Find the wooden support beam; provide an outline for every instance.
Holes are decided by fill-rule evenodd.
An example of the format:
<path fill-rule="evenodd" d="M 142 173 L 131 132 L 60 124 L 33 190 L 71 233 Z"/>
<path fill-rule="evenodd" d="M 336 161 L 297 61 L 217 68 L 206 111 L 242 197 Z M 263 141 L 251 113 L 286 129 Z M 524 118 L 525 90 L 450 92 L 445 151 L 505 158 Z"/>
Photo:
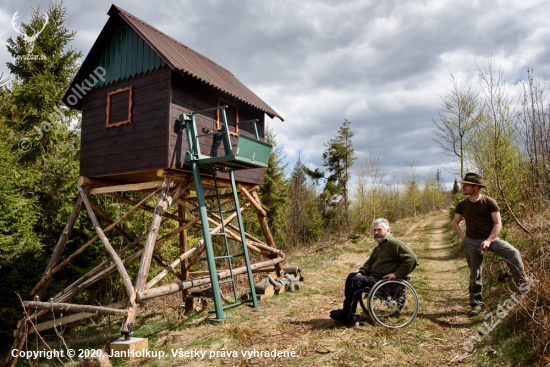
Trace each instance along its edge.
<path fill-rule="evenodd" d="M 68 315 L 64 315 L 53 320 L 46 321 L 35 325 L 36 329 L 35 328 L 31 328 L 28 333 L 31 334 L 35 333 L 37 331 L 39 332 L 72 323 L 92 317 L 97 316 L 97 313 L 87 312 L 81 312 L 74 314 Z M 120 309 L 124 306 L 118 301 L 117 303 L 111 303 L 103 307 L 108 308 Z"/>
<path fill-rule="evenodd" d="M 187 239 L 187 230 L 183 230 L 180 234 L 179 238 L 180 254 L 181 255 L 187 251 L 188 244 Z M 180 280 L 185 281 L 189 279 L 189 271 L 188 260 L 186 257 L 181 264 L 181 272 L 182 278 Z M 186 213 L 186 209 L 183 205 L 178 203 L 178 215 L 185 219 Z M 186 296 L 190 292 L 187 290 L 182 291 L 182 299 L 185 300 Z"/>
<path fill-rule="evenodd" d="M 89 241 L 68 257 L 61 263 L 54 268 L 47 272 L 35 287 L 31 293 L 31 296 L 37 290 L 44 284 L 50 280 L 54 274 L 62 268 L 77 256 L 98 239 L 101 237 L 97 234 Z M 163 188 L 159 188 L 138 203 L 135 203 L 135 205 L 121 217 L 103 230 L 103 234 L 111 230 L 116 227 L 116 225 L 126 218 L 134 211 L 156 194 L 159 191 Z M 88 201 L 91 205 L 93 204 Z"/>
<path fill-rule="evenodd" d="M 105 180 L 89 178 L 84 176 L 80 176 L 78 179 L 78 185 L 79 185 L 83 187 L 86 185 L 90 185 L 91 188 L 100 187 L 110 186 L 121 185 L 125 183 L 114 181 Z"/>
<path fill-rule="evenodd" d="M 137 292 L 137 296 L 136 299 L 140 302 L 145 300 L 178 292 L 201 285 L 210 284 L 210 276 L 199 278 L 162 286 L 155 288 Z M 282 262 L 285 258 L 277 258 L 274 259 L 254 264 L 250 266 L 252 270 L 262 268 Z M 247 272 L 247 267 L 243 266 L 235 269 L 233 269 L 233 275 L 243 274 Z M 227 278 L 231 276 L 229 269 L 218 273 L 218 278 L 219 280 Z"/>
<path fill-rule="evenodd" d="M 267 215 L 265 211 L 261 206 L 261 205 L 249 192 L 241 183 L 237 184 L 237 188 L 244 194 L 249 201 L 254 207 L 258 213 L 259 213 L 264 217 L 268 216 Z"/>
<path fill-rule="evenodd" d="M 88 312 L 98 314 L 108 315 L 123 316 L 128 316 L 128 311 L 124 309 L 106 308 L 108 307 L 98 306 L 85 305 L 62 303 L 39 302 L 33 301 L 24 301 L 23 306 L 30 309 L 53 310 L 59 311 L 76 312 Z"/>
<path fill-rule="evenodd" d="M 105 235 L 101 228 L 93 210 L 85 193 L 81 186 L 77 186 L 86 207 L 93 225 L 100 239 L 103 244 L 116 267 L 122 279 L 125 286 L 128 297 L 131 299 L 134 292 L 134 288 L 129 277 L 127 272 L 120 258 L 110 244 L 109 240 Z"/>
<path fill-rule="evenodd" d="M 193 174 L 189 172 L 185 172 L 177 170 L 171 169 L 160 169 L 156 172 L 158 177 L 170 177 L 174 179 L 182 180 L 186 180 L 191 177 L 192 179 Z M 210 177 L 205 175 L 201 175 L 201 179 L 203 186 L 214 187 L 215 185 L 214 179 Z M 227 188 L 231 187 L 231 183 L 227 180 L 222 179 L 218 178 L 218 188 Z"/>
<path fill-rule="evenodd" d="M 164 201 L 159 204 L 159 209 L 160 215 L 164 214 L 171 206 L 174 202 L 180 198 L 188 189 L 188 188 L 193 181 L 193 180 L 194 179 L 190 178 L 186 181 L 182 182 L 171 194 L 166 197 Z"/>
<path fill-rule="evenodd" d="M 266 215 L 260 211 L 256 210 L 261 228 L 267 243 L 271 248 L 276 248 L 276 245 L 269 228 L 267 220 Z M 276 267 L 276 272 L 278 277 L 282 276 L 283 270 L 282 264 L 278 263 L 275 267 Z M 258 196 L 256 191 L 253 191 L 252 194 L 256 202 L 261 206 L 261 202 Z"/>
<path fill-rule="evenodd" d="M 153 181 L 155 182 L 150 182 L 131 184 L 127 184 L 111 186 L 100 187 L 91 189 L 90 194 L 97 194 L 117 192 L 136 191 L 146 189 L 158 189 L 163 185 L 163 181 Z"/>
<path fill-rule="evenodd" d="M 165 178 L 163 183 L 164 189 L 159 194 L 147 238 L 144 246 L 140 264 L 135 283 L 135 290 L 142 290 L 146 282 L 149 271 L 153 250 L 155 246 L 161 220 L 161 211 L 160 207 L 166 199 L 166 194 L 170 186 L 171 177 Z M 128 306 L 128 310 L 131 311 L 124 321 L 121 327 L 121 332 L 125 333 L 129 333 L 128 325 L 133 325 L 136 316 L 137 308 L 137 304 L 134 304 L 131 299 Z"/>
<path fill-rule="evenodd" d="M 79 194 L 70 216 L 69 217 L 62 233 L 56 245 L 53 253 L 45 270 L 43 278 L 53 270 L 56 266 L 61 257 L 63 251 L 73 229 L 79 214 L 83 207 L 83 201 Z M 43 299 L 45 293 L 49 284 L 51 277 L 41 282 L 39 282 L 30 293 L 31 296 L 37 295 L 39 299 Z M 85 193 L 90 192 L 90 186 L 86 185 L 84 188 Z"/>

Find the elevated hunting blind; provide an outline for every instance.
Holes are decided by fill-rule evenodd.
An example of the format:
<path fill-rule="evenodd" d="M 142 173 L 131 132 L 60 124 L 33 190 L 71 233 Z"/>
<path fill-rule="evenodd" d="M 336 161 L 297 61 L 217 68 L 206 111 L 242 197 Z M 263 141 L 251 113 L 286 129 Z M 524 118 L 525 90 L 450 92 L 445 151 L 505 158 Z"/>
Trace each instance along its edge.
<path fill-rule="evenodd" d="M 275 245 L 267 224 L 266 215 L 256 192 L 259 185 L 264 183 L 264 172 L 272 147 L 264 142 L 265 116 L 282 118 L 226 69 L 113 4 L 108 13 L 110 17 L 80 68 L 62 101 L 64 105 L 82 111 L 79 195 L 42 278 L 30 294 L 34 299 L 24 304 L 34 312 L 19 322 L 14 348 L 21 349 L 33 321 L 53 308 L 79 313 L 71 321 L 91 316 L 89 312 L 125 316 L 120 331 L 127 336 L 131 335 L 140 301 L 208 284 L 212 287 L 217 322 L 224 320 L 224 309 L 239 304 L 234 275 L 247 274 L 253 306 L 258 307 L 251 270 L 263 270 L 274 267 L 280 276 L 285 256 Z M 63 267 L 96 240 L 101 240 L 106 250 L 106 260 L 49 300 L 43 299 L 50 280 Z M 119 272 L 127 295 L 115 306 L 92 306 L 63 303 L 112 272 Z M 71 255 L 62 253 L 78 216 L 83 207 L 88 212 L 97 235 Z M 154 213 L 149 230 L 138 236 L 129 235 L 118 224 L 139 208 Z M 87 197 L 92 194 L 102 195 L 132 206 L 120 219 L 112 220 Z M 244 232 L 241 213 L 249 205 L 256 211 L 266 242 Z M 154 254 L 154 248 L 179 234 L 180 256 L 168 264 Z M 198 260 L 204 251 L 210 275 L 193 278 L 188 269 Z M 127 244 L 118 252 L 112 247 L 105 233 L 114 229 L 127 239 Z M 187 248 L 186 230 L 192 226 L 201 227 L 204 238 L 191 248 Z M 228 305 L 222 303 L 219 286 L 224 283 L 231 283 L 234 302 Z M 177 228 L 158 240 L 157 236 L 162 218 L 178 223 Z M 132 281 L 125 265 L 140 258 L 139 270 Z M 151 259 L 162 264 L 163 271 L 148 280 Z M 221 236 L 224 247 L 223 253 L 214 253 L 211 236 Z M 267 261 L 251 264 L 248 249 L 267 257 Z M 119 193 L 128 191 L 145 193 L 138 203 Z M 230 254 L 229 239 L 242 243 L 242 253 Z M 169 273 L 179 278 L 180 282 L 156 286 Z M 244 266 L 233 269 L 231 260 L 241 255 L 244 259 Z M 145 204 L 156 196 L 155 208 Z M 169 208 L 177 202 L 179 210 L 170 212 Z M 231 188 L 228 193 L 220 194 L 219 188 Z M 97 216 L 106 222 L 106 227 L 101 227 Z M 214 190 L 205 196 L 203 187 Z M 190 196 L 190 189 L 196 191 L 196 196 Z M 239 204 L 239 198 L 245 198 L 244 204 Z M 126 256 L 136 246 L 138 250 Z M 230 224 L 235 219 L 238 225 Z M 176 271 L 179 264 L 182 272 Z"/>

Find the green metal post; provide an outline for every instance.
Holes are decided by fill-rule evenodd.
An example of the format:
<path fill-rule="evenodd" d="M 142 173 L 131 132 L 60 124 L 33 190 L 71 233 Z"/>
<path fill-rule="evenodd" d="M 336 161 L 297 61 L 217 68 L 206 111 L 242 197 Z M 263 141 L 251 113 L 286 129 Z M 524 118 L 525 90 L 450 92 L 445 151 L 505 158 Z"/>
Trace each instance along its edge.
<path fill-rule="evenodd" d="M 230 170 L 229 172 L 235 204 L 240 233 L 243 246 L 243 252 L 245 259 L 250 286 L 253 303 L 253 308 L 259 308 L 256 295 L 254 282 L 250 265 L 250 261 L 246 243 L 246 239 L 245 234 L 244 227 L 240 210 L 240 207 L 233 170 Z"/>
<path fill-rule="evenodd" d="M 229 127 L 227 121 L 225 110 L 225 108 L 221 108 L 221 113 L 223 121 L 224 127 L 222 135 L 223 140 L 224 144 L 225 155 L 231 155 L 233 154 L 230 135 L 229 132 Z"/>
<path fill-rule="evenodd" d="M 196 193 L 199 206 L 199 210 L 204 241 L 205 241 L 205 247 L 209 272 L 214 300 L 216 318 L 212 321 L 225 321 L 223 310 L 223 306 L 220 293 L 216 266 L 215 262 L 213 249 L 207 214 L 206 203 L 204 197 L 204 192 L 198 163 L 195 161 L 191 162 L 193 173 Z"/>

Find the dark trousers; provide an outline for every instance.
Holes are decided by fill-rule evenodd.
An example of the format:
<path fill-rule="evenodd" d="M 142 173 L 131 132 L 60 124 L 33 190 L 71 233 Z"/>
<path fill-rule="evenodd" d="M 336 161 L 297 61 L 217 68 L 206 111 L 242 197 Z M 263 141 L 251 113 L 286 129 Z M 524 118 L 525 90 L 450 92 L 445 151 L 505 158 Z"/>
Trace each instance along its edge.
<path fill-rule="evenodd" d="M 353 296 L 355 292 L 361 289 L 369 288 L 373 287 L 376 283 L 382 279 L 382 277 L 374 275 L 363 275 L 360 273 L 350 273 L 346 279 L 345 288 L 345 298 L 344 302 L 343 309 L 344 314 L 349 314 L 349 312 L 355 313 L 357 306 L 358 299 L 354 300 L 356 301 L 353 306 L 352 303 Z"/>

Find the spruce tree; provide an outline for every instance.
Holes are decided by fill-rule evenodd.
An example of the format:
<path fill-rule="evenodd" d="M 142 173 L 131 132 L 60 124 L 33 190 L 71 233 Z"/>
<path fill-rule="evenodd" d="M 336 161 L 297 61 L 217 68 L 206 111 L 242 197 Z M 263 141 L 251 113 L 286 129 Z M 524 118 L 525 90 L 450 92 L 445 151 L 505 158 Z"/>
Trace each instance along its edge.
<path fill-rule="evenodd" d="M 285 212 L 288 205 L 289 184 L 288 180 L 285 176 L 285 172 L 287 165 L 284 161 L 285 158 L 282 152 L 282 148 L 277 146 L 276 141 L 276 135 L 270 126 L 267 124 L 265 134 L 265 141 L 273 146 L 273 148 L 268 160 L 268 166 L 265 170 L 265 184 L 260 187 L 259 192 L 263 206 L 266 210 L 268 220 L 268 224 L 275 238 L 276 243 L 280 243 L 284 245 L 285 237 L 285 229 L 287 226 L 287 217 Z"/>
<path fill-rule="evenodd" d="M 346 228 L 350 228 L 349 215 L 349 208 L 348 185 L 351 175 L 351 168 L 356 158 L 355 152 L 352 145 L 352 138 L 354 135 L 350 128 L 351 121 L 345 119 L 339 130 L 339 135 L 325 143 L 326 150 L 323 154 L 323 165 L 327 168 L 330 174 L 326 180 L 338 185 L 341 190 L 342 201 L 344 212 L 344 221 Z"/>

